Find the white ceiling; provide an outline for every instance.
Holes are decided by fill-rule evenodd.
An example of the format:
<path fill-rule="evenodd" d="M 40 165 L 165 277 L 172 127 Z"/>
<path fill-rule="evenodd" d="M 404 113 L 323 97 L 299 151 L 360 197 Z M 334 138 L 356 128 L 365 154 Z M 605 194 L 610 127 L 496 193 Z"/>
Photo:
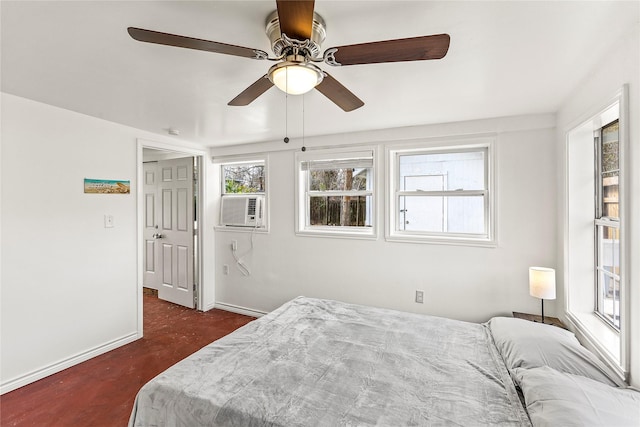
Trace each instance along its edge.
<path fill-rule="evenodd" d="M 125 28 L 133 26 L 271 51 L 264 29 L 266 16 L 275 9 L 275 1 L 2 1 L 1 6 L 1 91 L 156 133 L 165 133 L 169 127 L 180 130 L 180 138 L 208 146 L 275 140 L 303 135 L 308 136 L 554 111 L 612 44 L 639 22 L 639 1 L 469 1 L 316 1 L 315 9 L 327 22 L 327 37 L 322 50 L 332 46 L 442 33 L 451 34 L 451 46 L 443 60 L 341 67 L 321 66 L 364 101 L 366 106 L 346 114 L 316 90 L 304 96 L 286 97 L 275 86 L 247 107 L 229 107 L 226 103 L 265 73 L 270 62 L 137 42 L 130 38 Z"/>

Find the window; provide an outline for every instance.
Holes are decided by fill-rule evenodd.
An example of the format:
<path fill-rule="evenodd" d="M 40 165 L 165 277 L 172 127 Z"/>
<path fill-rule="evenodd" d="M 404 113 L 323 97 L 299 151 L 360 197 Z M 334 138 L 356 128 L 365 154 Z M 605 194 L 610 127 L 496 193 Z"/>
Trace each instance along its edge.
<path fill-rule="evenodd" d="M 576 334 L 596 351 L 623 379 L 629 371 L 630 363 L 629 351 L 631 306 L 629 296 L 631 262 L 628 256 L 630 244 L 628 221 L 628 207 L 625 182 L 625 158 L 629 137 L 625 119 L 628 115 L 628 89 L 625 85 L 612 101 L 589 119 L 573 128 L 567 133 L 565 173 L 566 193 L 564 209 L 565 224 L 564 271 L 566 320 L 575 327 Z"/>
<path fill-rule="evenodd" d="M 250 194 L 254 193 L 265 194 L 265 164 L 263 160 L 258 162 L 231 163 L 222 165 L 222 184 L 223 182 L 222 194 Z"/>
<path fill-rule="evenodd" d="M 215 161 L 220 169 L 220 181 L 219 185 L 221 197 L 220 204 L 220 211 L 218 223 L 218 229 L 230 229 L 237 231 L 249 229 L 253 230 L 268 231 L 267 174 L 267 157 L 255 157 L 228 157 Z"/>
<path fill-rule="evenodd" d="M 487 244 L 493 240 L 491 181 L 491 141 L 479 144 L 469 145 L 452 145 L 395 150 L 389 150 L 391 196 L 390 207 L 390 239 L 413 240 L 453 243 L 472 243 Z"/>
<path fill-rule="evenodd" d="M 359 151 L 327 150 L 298 153 L 296 158 L 298 178 L 298 198 L 297 233 L 302 234 L 322 234 L 340 236 L 375 236 L 374 228 L 374 149 Z"/>
<path fill-rule="evenodd" d="M 618 331 L 620 327 L 620 224 L 619 209 L 620 205 L 619 194 L 619 124 L 617 120 L 599 129 L 594 132 L 595 150 L 595 179 L 596 185 L 594 233 L 595 237 L 595 306 L 595 312 Z"/>

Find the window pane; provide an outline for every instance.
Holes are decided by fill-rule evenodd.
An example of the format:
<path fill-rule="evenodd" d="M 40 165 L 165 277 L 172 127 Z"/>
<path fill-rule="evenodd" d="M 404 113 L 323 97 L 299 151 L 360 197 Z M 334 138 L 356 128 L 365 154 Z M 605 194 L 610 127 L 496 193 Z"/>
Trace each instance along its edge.
<path fill-rule="evenodd" d="M 602 164 L 602 171 L 605 173 L 612 171 L 617 171 L 619 168 L 619 125 L 617 121 L 603 128 L 602 129 L 602 157 L 603 155 Z"/>
<path fill-rule="evenodd" d="M 312 191 L 336 191 L 367 190 L 367 178 L 370 168 L 334 168 L 332 169 L 315 169 L 310 171 L 309 188 Z"/>
<path fill-rule="evenodd" d="M 597 306 L 597 311 L 606 319 L 617 328 L 619 329 L 620 325 L 620 282 L 606 274 L 604 271 L 598 271 Z"/>
<path fill-rule="evenodd" d="M 619 192 L 618 177 L 618 173 L 617 171 L 610 174 L 610 176 L 603 176 L 602 181 L 602 217 L 615 218 L 613 219 L 619 218 L 619 203 L 618 196 Z"/>
<path fill-rule="evenodd" d="M 613 274 L 619 275 L 620 271 L 620 259 L 619 254 L 620 250 L 619 229 L 614 227 L 599 226 L 599 238 L 600 236 L 598 247 L 598 266 Z"/>
<path fill-rule="evenodd" d="M 620 248 L 619 229 L 616 227 L 612 227 L 597 225 L 597 256 L 598 268 L 596 288 L 597 301 L 596 302 L 596 310 L 618 328 L 620 320 L 619 315 L 620 291 L 620 283 L 618 279 L 620 272 Z"/>
<path fill-rule="evenodd" d="M 481 234 L 485 233 L 484 197 L 480 196 L 450 197 L 428 196 L 401 196 L 399 202 L 400 209 L 399 216 L 399 229 L 407 231 L 438 232 Z"/>
<path fill-rule="evenodd" d="M 601 149 L 601 168 L 602 172 L 601 183 L 602 205 L 602 217 L 619 218 L 619 144 L 618 140 L 619 130 L 619 125 L 617 121 L 602 128 Z"/>
<path fill-rule="evenodd" d="M 445 182 L 445 175 L 415 175 L 413 176 L 405 176 L 404 178 L 403 187 L 404 191 L 414 191 L 418 190 L 429 191 L 446 191 Z"/>
<path fill-rule="evenodd" d="M 608 239 L 610 242 L 612 254 L 611 253 L 612 261 L 610 266 L 611 272 L 619 276 L 620 274 L 620 238 L 619 233 L 621 231 L 617 228 L 609 227 L 605 227 L 605 239 Z"/>
<path fill-rule="evenodd" d="M 484 198 L 480 196 L 475 197 L 448 197 L 448 222 L 449 232 L 458 233 L 473 233 L 480 234 L 485 233 L 484 208 Z"/>
<path fill-rule="evenodd" d="M 619 229 L 614 227 L 598 226 L 597 234 L 598 240 L 598 244 L 597 248 L 598 254 L 598 266 L 609 273 L 619 275 L 620 271 L 620 258 L 619 254 L 620 250 Z"/>
<path fill-rule="evenodd" d="M 445 232 L 447 229 L 444 197 L 416 196 L 400 196 L 400 202 L 399 229 L 407 231 Z"/>
<path fill-rule="evenodd" d="M 451 153 L 399 155 L 400 191 L 408 191 L 421 190 L 425 191 L 460 190 L 485 190 L 485 150 Z"/>
<path fill-rule="evenodd" d="M 604 299 L 602 305 L 604 311 L 600 313 L 618 328 L 620 327 L 620 282 L 611 278 L 608 278 L 605 274 L 604 281 Z"/>
<path fill-rule="evenodd" d="M 310 199 L 310 226 L 339 226 L 362 227 L 370 227 L 371 215 L 367 212 L 371 205 L 371 196 L 312 196 Z"/>
<path fill-rule="evenodd" d="M 252 164 L 250 165 L 223 165 L 223 175 L 225 184 L 224 193 L 265 193 L 264 164 Z"/>

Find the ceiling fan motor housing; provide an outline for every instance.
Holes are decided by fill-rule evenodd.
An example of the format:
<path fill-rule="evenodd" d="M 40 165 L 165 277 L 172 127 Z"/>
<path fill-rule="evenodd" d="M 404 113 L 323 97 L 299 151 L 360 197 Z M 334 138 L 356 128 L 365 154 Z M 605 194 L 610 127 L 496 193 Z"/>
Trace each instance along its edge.
<path fill-rule="evenodd" d="M 277 57 L 290 55 L 292 44 L 283 37 L 280 28 L 280 24 L 277 10 L 269 15 L 266 22 L 266 33 L 270 40 L 273 52 Z M 326 25 L 324 19 L 318 14 L 314 12 L 311 37 L 307 46 L 304 46 L 308 51 L 310 57 L 317 58 L 320 56 L 321 46 L 326 37 Z M 304 40 L 299 40 L 299 42 L 304 42 Z"/>

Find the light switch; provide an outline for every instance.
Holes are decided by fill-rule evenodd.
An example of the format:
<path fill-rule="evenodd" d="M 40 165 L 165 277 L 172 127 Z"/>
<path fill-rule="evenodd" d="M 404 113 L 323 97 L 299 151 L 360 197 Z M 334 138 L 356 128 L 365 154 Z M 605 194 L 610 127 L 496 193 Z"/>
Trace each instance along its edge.
<path fill-rule="evenodd" d="M 104 227 L 107 228 L 113 228 L 114 226 L 114 220 L 113 215 L 104 214 Z"/>

